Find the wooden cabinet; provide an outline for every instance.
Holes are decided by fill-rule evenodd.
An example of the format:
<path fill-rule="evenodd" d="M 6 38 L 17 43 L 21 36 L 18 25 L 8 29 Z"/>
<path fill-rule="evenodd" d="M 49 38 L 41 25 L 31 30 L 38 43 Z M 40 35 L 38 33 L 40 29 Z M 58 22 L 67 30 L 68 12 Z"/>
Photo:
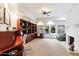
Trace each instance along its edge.
<path fill-rule="evenodd" d="M 32 34 L 28 34 L 26 39 L 26 43 L 27 43 L 33 40 L 33 39 L 37 38 L 37 33 L 30 33 Z"/>
<path fill-rule="evenodd" d="M 23 34 L 24 36 L 24 33 L 27 37 L 26 38 L 26 43 L 27 43 L 36 38 L 37 38 L 37 25 L 27 21 L 22 19 L 19 19 L 17 23 L 20 23 L 16 25 L 18 25 L 17 28 L 18 26 L 18 32 L 22 32 Z M 19 25 L 19 24 L 20 24 L 21 25 Z"/>

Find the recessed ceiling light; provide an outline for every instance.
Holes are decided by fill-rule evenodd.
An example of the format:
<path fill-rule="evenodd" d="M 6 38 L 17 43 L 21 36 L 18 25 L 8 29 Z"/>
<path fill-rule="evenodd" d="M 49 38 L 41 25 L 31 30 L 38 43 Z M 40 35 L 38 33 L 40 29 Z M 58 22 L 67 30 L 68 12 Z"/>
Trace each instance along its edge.
<path fill-rule="evenodd" d="M 41 21 L 36 24 L 38 25 L 43 25 L 43 21 L 42 23 Z"/>
<path fill-rule="evenodd" d="M 53 25 L 55 23 L 52 21 L 50 21 L 46 24 L 49 25 Z"/>

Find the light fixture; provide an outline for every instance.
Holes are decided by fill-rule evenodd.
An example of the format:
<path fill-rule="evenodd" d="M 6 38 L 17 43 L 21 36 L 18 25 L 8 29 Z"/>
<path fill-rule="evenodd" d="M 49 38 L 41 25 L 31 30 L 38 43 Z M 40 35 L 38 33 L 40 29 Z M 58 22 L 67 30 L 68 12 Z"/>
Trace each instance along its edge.
<path fill-rule="evenodd" d="M 52 13 L 51 10 L 50 12 L 48 8 L 43 8 L 40 10 L 43 15 L 45 15 L 49 16 L 50 13 Z"/>
<path fill-rule="evenodd" d="M 10 9 L 8 7 L 8 3 L 4 3 L 4 7 L 7 9 Z"/>
<path fill-rule="evenodd" d="M 48 12 L 50 10 L 47 8 L 41 8 L 40 12 L 41 10 L 44 11 Z"/>
<path fill-rule="evenodd" d="M 52 21 L 50 21 L 46 24 L 49 25 L 54 25 L 54 22 Z"/>
<path fill-rule="evenodd" d="M 44 25 L 43 22 L 42 23 L 41 21 L 36 24 L 38 25 Z"/>

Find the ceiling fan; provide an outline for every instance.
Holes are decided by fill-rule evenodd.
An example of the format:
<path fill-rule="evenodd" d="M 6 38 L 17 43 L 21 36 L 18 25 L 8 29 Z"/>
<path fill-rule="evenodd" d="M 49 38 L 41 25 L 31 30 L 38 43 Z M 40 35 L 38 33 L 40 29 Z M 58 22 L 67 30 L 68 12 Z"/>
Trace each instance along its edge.
<path fill-rule="evenodd" d="M 51 16 L 49 14 L 53 12 L 49 11 L 41 10 L 42 14 L 44 15 Z"/>

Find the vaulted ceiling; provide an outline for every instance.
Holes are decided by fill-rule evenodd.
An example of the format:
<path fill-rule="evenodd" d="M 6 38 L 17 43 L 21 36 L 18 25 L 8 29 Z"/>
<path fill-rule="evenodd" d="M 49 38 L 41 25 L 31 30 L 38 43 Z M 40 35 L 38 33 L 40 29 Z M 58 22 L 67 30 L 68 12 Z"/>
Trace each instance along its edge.
<path fill-rule="evenodd" d="M 17 4 L 15 3 L 15 4 L 13 4 L 11 3 L 11 4 L 8 4 L 9 9 L 11 10 L 12 12 L 15 12 L 20 15 L 26 16 L 34 19 L 38 19 L 39 18 L 39 19 L 46 18 L 47 19 L 47 18 L 53 18 L 53 19 L 56 19 L 60 17 L 65 17 L 70 14 L 69 13 L 72 11 L 73 8 L 78 4 L 73 4 L 73 3 L 17 3 Z M 50 13 L 50 16 L 44 15 L 43 14 L 42 15 L 40 11 L 41 9 L 45 8 L 52 12 L 52 13 Z M 48 17 L 46 18 L 46 17 Z"/>

